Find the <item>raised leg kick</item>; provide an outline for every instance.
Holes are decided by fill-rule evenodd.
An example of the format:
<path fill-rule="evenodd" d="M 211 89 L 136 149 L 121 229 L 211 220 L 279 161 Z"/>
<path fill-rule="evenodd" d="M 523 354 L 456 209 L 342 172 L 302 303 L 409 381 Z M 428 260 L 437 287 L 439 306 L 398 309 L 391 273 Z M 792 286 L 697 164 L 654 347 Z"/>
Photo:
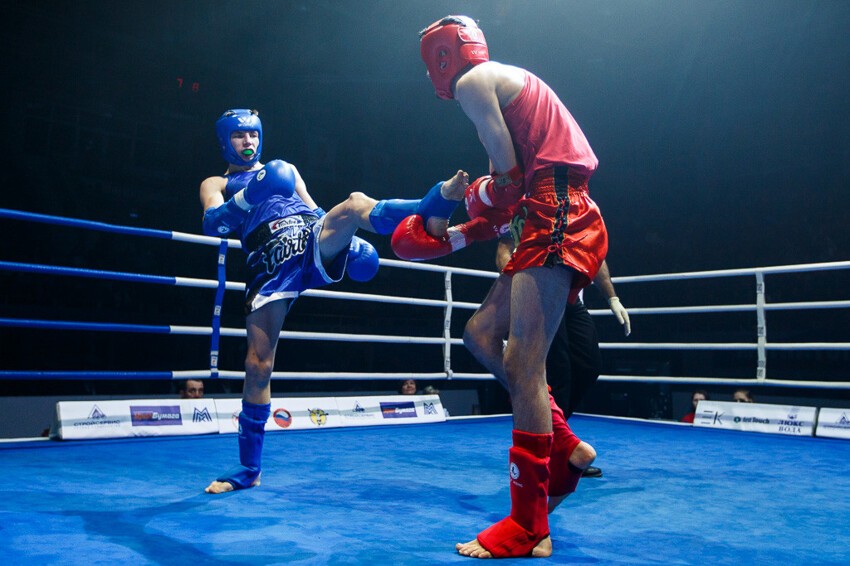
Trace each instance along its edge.
<path fill-rule="evenodd" d="M 369 219 L 374 230 L 379 234 L 391 234 L 396 227 L 406 218 L 412 215 L 420 215 L 427 224 L 430 218 L 441 219 L 446 223 L 441 231 L 445 232 L 445 227 L 453 212 L 463 199 L 465 189 L 468 183 L 468 176 L 464 171 L 459 171 L 448 181 L 436 183 L 422 199 L 407 200 L 403 199 L 388 199 L 379 201 L 370 212 Z"/>

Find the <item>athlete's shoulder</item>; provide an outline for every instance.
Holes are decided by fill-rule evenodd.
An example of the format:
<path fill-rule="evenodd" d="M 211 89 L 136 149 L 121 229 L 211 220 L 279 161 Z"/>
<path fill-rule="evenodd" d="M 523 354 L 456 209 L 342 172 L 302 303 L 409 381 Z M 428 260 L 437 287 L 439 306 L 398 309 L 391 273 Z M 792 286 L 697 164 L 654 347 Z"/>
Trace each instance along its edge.
<path fill-rule="evenodd" d="M 227 183 L 227 178 L 222 175 L 217 175 L 215 176 L 208 177 L 201 182 L 201 190 L 208 191 L 215 191 L 213 190 L 223 191 Z"/>
<path fill-rule="evenodd" d="M 470 89 L 470 90 L 491 89 L 503 88 L 507 84 L 522 85 L 524 84 L 527 71 L 519 67 L 504 64 L 493 61 L 489 61 L 472 67 L 457 81 L 456 86 L 457 90 Z"/>

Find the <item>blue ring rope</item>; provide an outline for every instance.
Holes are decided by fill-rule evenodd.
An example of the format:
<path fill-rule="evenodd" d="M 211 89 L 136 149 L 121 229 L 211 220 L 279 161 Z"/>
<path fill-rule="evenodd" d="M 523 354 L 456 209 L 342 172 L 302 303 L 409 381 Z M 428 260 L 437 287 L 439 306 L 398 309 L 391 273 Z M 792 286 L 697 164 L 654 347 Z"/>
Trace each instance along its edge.
<path fill-rule="evenodd" d="M 0 269 L 12 271 L 71 276 L 76 277 L 91 277 L 105 279 L 175 285 L 177 281 L 177 277 L 138 274 L 81 268 L 77 268 L 25 263 L 0 261 Z"/>
<path fill-rule="evenodd" d="M 45 329 L 80 330 L 141 333 L 164 334 L 171 334 L 171 327 L 160 325 L 149 325 L 106 323 L 78 322 L 70 321 L 56 321 L 32 319 L 24 319 L 0 318 L 0 327 L 36 328 Z"/>
<path fill-rule="evenodd" d="M 173 380 L 175 375 L 171 372 L 162 371 L 140 372 L 97 371 L 17 371 L 5 370 L 0 372 L 0 380 L 16 379 L 21 380 L 103 380 L 107 379 L 124 380 L 152 379 L 157 380 Z"/>
<path fill-rule="evenodd" d="M 48 215 L 4 209 L 0 208 L 0 218 L 6 218 L 17 220 L 33 221 L 37 222 L 57 225 L 77 227 L 109 232 L 167 239 L 173 239 L 173 232 L 146 228 L 138 228 L 114 225 L 101 222 L 74 219 Z"/>

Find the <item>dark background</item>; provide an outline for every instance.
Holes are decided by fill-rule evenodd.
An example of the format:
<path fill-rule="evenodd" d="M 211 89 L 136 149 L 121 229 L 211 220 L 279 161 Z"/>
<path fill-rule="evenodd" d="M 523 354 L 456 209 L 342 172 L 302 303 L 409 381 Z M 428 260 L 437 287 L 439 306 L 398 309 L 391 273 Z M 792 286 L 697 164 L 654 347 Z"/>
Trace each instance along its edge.
<path fill-rule="evenodd" d="M 196 191 L 201 179 L 224 170 L 214 137 L 213 121 L 228 107 L 258 108 L 264 124 L 264 160 L 281 157 L 297 165 L 316 201 L 327 209 L 356 189 L 375 197 L 419 197 L 435 181 L 463 167 L 474 177 L 486 173 L 486 157 L 473 128 L 455 103 L 437 100 L 419 57 L 417 30 L 448 13 L 465 13 L 481 21 L 494 60 L 526 67 L 551 85 L 577 118 L 601 162 L 590 188 L 610 231 L 609 265 L 614 276 L 848 260 L 850 188 L 850 3 L 839 1 L 532 1 L 506 0 L 402 2 L 395 0 L 213 1 L 15 1 L 6 11 L 1 35 L 4 85 L 1 207 L 141 227 L 199 233 L 201 212 Z M 3 317 L 208 326 L 213 292 L 0 272 Z M 3 220 L 0 259 L 199 278 L 215 278 L 215 249 Z M 3 369 L 171 370 L 204 368 L 207 362 L 208 338 L 0 329 Z M 442 332 L 434 311 L 304 298 L 292 312 L 286 329 L 435 336 Z M 390 347 L 295 341 L 281 345 L 277 371 L 441 371 L 439 348 L 424 347 L 415 360 Z M 756 357 L 751 353 L 605 351 L 605 373 L 753 377 Z M 749 315 L 677 317 L 633 316 L 634 341 L 754 341 L 755 320 Z M 753 280 L 619 286 L 626 307 L 754 302 Z M 847 310 L 771 314 L 770 341 L 850 341 Z M 772 352 L 768 377 L 847 381 L 848 352 Z M 668 388 L 600 384 L 592 400 L 593 409 L 623 414 L 670 416 Z M 779 276 L 767 279 L 769 301 L 847 299 L 847 271 L 809 276 Z M 37 392 L 149 393 L 169 385 L 144 382 L 0 383 L 7 395 Z M 441 297 L 442 280 L 384 269 L 374 282 L 340 289 L 429 297 Z M 492 248 L 477 246 L 439 261 L 447 265 L 493 269 Z M 244 341 L 226 338 L 221 367 L 241 369 Z M 224 325 L 242 328 L 239 293 L 228 294 Z M 455 285 L 456 299 L 481 301 L 486 284 Z M 612 317 L 598 318 L 602 341 L 623 341 Z M 479 384 L 485 411 L 506 403 L 497 391 Z M 455 371 L 481 371 L 458 347 Z M 388 388 L 388 383 L 331 383 L 327 388 Z M 228 279 L 240 279 L 241 256 L 230 253 Z M 317 389 L 315 382 L 274 383 L 279 390 Z M 387 239 L 368 235 L 384 257 L 391 257 Z M 606 308 L 597 292 L 586 297 L 592 308 Z M 239 383 L 211 384 L 207 392 L 238 387 Z"/>

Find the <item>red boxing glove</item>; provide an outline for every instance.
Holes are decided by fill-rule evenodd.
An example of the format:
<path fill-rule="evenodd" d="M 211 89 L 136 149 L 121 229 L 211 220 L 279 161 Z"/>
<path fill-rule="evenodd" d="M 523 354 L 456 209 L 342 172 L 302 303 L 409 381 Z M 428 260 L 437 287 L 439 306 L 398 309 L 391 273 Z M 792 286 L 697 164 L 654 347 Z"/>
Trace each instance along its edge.
<path fill-rule="evenodd" d="M 506 173 L 480 177 L 467 187 L 465 194 L 465 204 L 470 217 L 475 218 L 481 215 L 488 208 L 506 209 L 511 207 L 523 196 L 523 174 L 518 165 Z"/>
<path fill-rule="evenodd" d="M 491 209 L 483 215 L 468 222 L 448 228 L 448 236 L 438 238 L 427 233 L 423 218 L 418 215 L 412 215 L 404 219 L 394 231 L 391 239 L 392 249 L 399 258 L 412 261 L 420 261 L 439 258 L 464 248 L 474 242 L 491 240 L 505 233 L 511 220 L 511 212 L 505 210 Z"/>

